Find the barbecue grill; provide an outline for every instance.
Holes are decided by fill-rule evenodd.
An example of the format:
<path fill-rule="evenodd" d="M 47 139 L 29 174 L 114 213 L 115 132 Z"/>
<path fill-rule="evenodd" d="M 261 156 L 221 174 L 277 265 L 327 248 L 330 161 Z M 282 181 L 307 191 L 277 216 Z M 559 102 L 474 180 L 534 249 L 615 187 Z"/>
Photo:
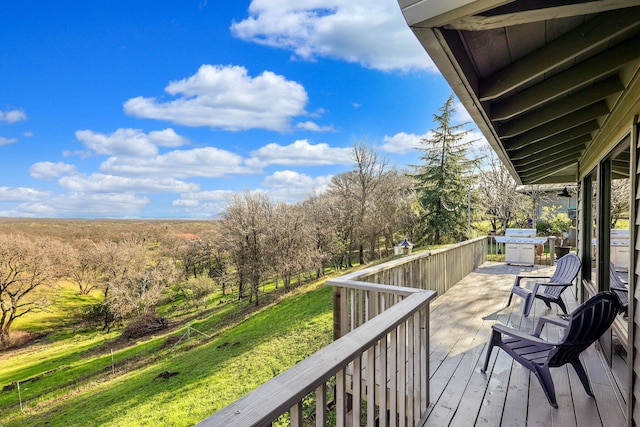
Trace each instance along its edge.
<path fill-rule="evenodd" d="M 535 259 L 535 246 L 545 244 L 548 237 L 536 237 L 536 229 L 517 229 L 506 229 L 504 236 L 495 236 L 496 242 L 505 244 L 505 259 L 506 263 L 513 264 L 533 266 Z"/>

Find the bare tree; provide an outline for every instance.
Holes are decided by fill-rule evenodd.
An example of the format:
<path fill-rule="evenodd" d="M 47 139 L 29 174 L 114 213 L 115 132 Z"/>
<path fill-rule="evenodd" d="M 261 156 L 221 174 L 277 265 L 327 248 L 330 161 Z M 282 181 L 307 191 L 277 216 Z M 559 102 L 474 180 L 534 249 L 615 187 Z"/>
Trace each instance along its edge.
<path fill-rule="evenodd" d="M 127 286 L 131 283 L 135 283 L 141 276 L 147 264 L 147 247 L 143 241 L 129 237 L 118 242 L 110 240 L 102 241 L 96 244 L 96 251 L 104 299 L 103 305 L 104 313 L 104 325 L 103 329 L 109 330 L 115 322 L 121 319 L 113 309 L 113 300 L 110 295 L 111 289 L 119 289 Z"/>
<path fill-rule="evenodd" d="M 355 242 L 355 238 L 358 210 L 356 200 L 353 195 L 356 191 L 356 181 L 354 178 L 354 172 L 350 171 L 333 176 L 327 190 L 327 200 L 329 212 L 333 220 L 333 225 L 340 240 L 343 253 L 340 256 L 338 266 L 352 267 L 352 262 L 351 258 Z"/>
<path fill-rule="evenodd" d="M 489 219 L 494 230 L 504 232 L 512 220 L 517 216 L 519 212 L 526 210 L 530 203 L 526 195 L 516 192 L 517 184 L 507 169 L 498 158 L 494 151 L 487 146 L 484 150 L 484 158 L 477 177 L 476 190 L 479 195 L 479 200 L 482 207 Z"/>
<path fill-rule="evenodd" d="M 200 274 L 204 272 L 205 267 L 209 254 L 209 248 L 205 241 L 198 236 L 191 234 L 180 234 L 178 233 L 166 238 L 163 245 L 165 254 L 175 258 L 180 262 L 185 280 L 188 280 L 190 276 L 197 278 Z"/>
<path fill-rule="evenodd" d="M 345 247 L 343 242 L 339 237 L 336 222 L 331 211 L 330 196 L 324 195 L 311 194 L 303 203 L 303 207 L 306 212 L 307 224 L 310 229 L 309 242 L 309 246 L 312 251 L 312 265 L 316 270 L 316 276 L 319 277 L 324 274 L 324 268 L 337 262 L 345 252 Z"/>
<path fill-rule="evenodd" d="M 379 205 L 376 199 L 384 190 L 381 184 L 387 174 L 388 159 L 379 155 L 376 150 L 365 143 L 356 143 L 353 148 L 353 157 L 355 164 L 353 176 L 356 180 L 355 192 L 352 196 L 356 199 L 357 215 L 356 229 L 359 240 L 359 264 L 365 264 L 363 241 L 370 241 L 370 256 L 378 246 L 378 237 L 380 237 L 380 229 L 374 218 L 377 214 Z"/>
<path fill-rule="evenodd" d="M 41 237 L 33 237 L 29 238 L 23 235 L 9 234 L 0 234 L 0 344 L 4 345 L 8 344 L 10 337 L 10 330 L 15 320 L 30 313 L 42 311 L 46 306 L 50 292 L 45 291 L 53 287 L 61 276 L 60 267 L 62 263 L 61 257 L 64 253 L 59 242 L 51 238 Z"/>
<path fill-rule="evenodd" d="M 250 287 L 250 302 L 255 301 L 255 306 L 259 305 L 259 291 L 260 285 L 267 276 L 271 267 L 270 258 L 272 248 L 268 242 L 270 222 L 272 218 L 272 206 L 267 196 L 263 193 L 254 193 L 246 192 L 234 195 L 223 217 L 224 242 L 231 251 L 238 272 L 240 284 L 240 293 L 238 297 L 242 298 L 242 288 L 244 280 L 248 280 Z"/>
<path fill-rule="evenodd" d="M 629 205 L 630 183 L 630 179 L 626 178 L 624 179 L 614 179 L 611 183 L 611 228 L 615 228 L 617 220 L 629 218 Z"/>
<path fill-rule="evenodd" d="M 231 254 L 227 247 L 223 238 L 223 225 L 222 221 L 213 221 L 208 229 L 201 233 L 202 238 L 205 243 L 208 250 L 207 264 L 208 276 L 212 279 L 216 281 L 224 296 L 228 288 L 232 287 Z"/>
<path fill-rule="evenodd" d="M 96 246 L 94 242 L 88 239 L 79 239 L 74 245 L 68 245 L 66 253 L 66 259 L 68 267 L 68 274 L 70 278 L 78 287 L 80 294 L 85 295 L 89 294 L 92 290 L 97 288 L 99 284 L 99 262 L 97 255 Z"/>
<path fill-rule="evenodd" d="M 392 168 L 382 176 L 376 190 L 373 194 L 373 205 L 370 213 L 371 223 L 371 254 L 382 246 L 378 244 L 379 238 L 383 238 L 383 243 L 387 256 L 393 244 L 397 233 L 401 233 L 402 237 L 408 237 L 413 241 L 412 229 L 418 218 L 417 199 L 411 179 L 405 174 Z"/>
<path fill-rule="evenodd" d="M 290 291 L 292 278 L 296 274 L 312 266 L 314 247 L 309 245 L 312 241 L 312 230 L 306 217 L 306 213 L 302 206 L 281 203 L 274 206 L 274 214 L 270 229 L 271 233 L 272 261 L 273 267 L 282 279 L 286 291 Z"/>
<path fill-rule="evenodd" d="M 168 287 L 174 283 L 177 278 L 177 271 L 173 262 L 165 257 L 160 257 L 140 270 L 131 272 L 118 281 L 111 284 L 109 296 L 104 300 L 115 320 L 143 317 L 154 318 L 157 306 Z"/>

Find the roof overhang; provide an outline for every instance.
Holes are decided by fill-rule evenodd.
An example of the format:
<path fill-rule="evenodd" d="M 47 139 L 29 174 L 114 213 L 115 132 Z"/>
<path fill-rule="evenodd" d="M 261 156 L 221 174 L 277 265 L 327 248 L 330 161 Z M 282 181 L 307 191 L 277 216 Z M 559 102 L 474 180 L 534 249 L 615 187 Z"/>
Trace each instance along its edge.
<path fill-rule="evenodd" d="M 510 1 L 488 0 L 398 0 L 406 21 L 500 158 L 520 184 L 577 182 L 579 160 L 607 123 L 631 81 L 637 77 L 640 66 L 640 0 L 522 0 Z"/>

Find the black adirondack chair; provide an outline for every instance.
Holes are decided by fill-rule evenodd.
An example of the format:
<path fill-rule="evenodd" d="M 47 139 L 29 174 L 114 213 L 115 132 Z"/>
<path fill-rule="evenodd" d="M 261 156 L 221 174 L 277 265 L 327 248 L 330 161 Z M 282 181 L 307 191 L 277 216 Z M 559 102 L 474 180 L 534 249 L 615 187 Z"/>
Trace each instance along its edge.
<path fill-rule="evenodd" d="M 553 407 L 558 408 L 554 385 L 550 372 L 550 368 L 563 366 L 568 363 L 572 365 L 581 381 L 588 395 L 594 397 L 585 371 L 578 356 L 609 329 L 619 310 L 619 299 L 611 292 L 601 292 L 592 297 L 573 311 L 566 320 L 555 316 L 543 316 L 536 328 L 536 333 L 529 334 L 498 324 L 492 325 L 492 335 L 489 341 L 482 372 L 486 372 L 493 347 L 497 346 L 502 349 L 523 366 L 533 372 L 543 388 L 549 402 Z M 566 328 L 564 337 L 561 341 L 556 343 L 543 340 L 538 336 L 545 323 L 554 323 Z"/>
<path fill-rule="evenodd" d="M 628 310 L 629 299 L 628 296 L 629 291 L 627 283 L 623 281 L 621 277 L 617 274 L 615 266 L 613 263 L 610 263 L 610 290 L 619 298 L 620 302 L 620 312 L 626 314 Z"/>
<path fill-rule="evenodd" d="M 543 300 L 548 308 L 551 308 L 550 303 L 555 303 L 567 314 L 566 307 L 561 297 L 563 291 L 567 288 L 572 285 L 580 270 L 581 266 L 581 262 L 578 256 L 574 254 L 567 254 L 558 260 L 556 268 L 552 276 L 521 275 L 517 275 L 508 300 L 507 307 L 511 303 L 513 295 L 517 295 L 524 298 L 523 316 L 528 317 L 536 297 Z M 536 282 L 531 290 L 521 286 L 523 280 L 529 280 L 531 279 L 548 279 L 548 282 Z"/>

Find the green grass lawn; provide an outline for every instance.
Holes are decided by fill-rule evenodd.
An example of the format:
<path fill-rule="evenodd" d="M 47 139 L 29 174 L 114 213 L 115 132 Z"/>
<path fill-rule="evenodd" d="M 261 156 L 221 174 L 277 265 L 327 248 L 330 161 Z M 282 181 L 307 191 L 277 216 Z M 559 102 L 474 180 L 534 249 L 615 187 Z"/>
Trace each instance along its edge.
<path fill-rule="evenodd" d="M 16 327 L 33 333 L 57 330 L 24 347 L 0 353 L 0 425 L 25 426 L 150 426 L 165 425 L 186 426 L 193 425 L 328 344 L 332 338 L 332 314 L 331 289 L 320 282 L 299 287 L 288 296 L 256 310 L 247 310 L 247 303 L 231 300 L 224 303 L 214 302 L 199 314 L 191 312 L 175 318 L 175 322 L 182 320 L 182 326 L 167 333 L 133 342 L 122 341 L 118 332 L 107 333 L 70 328 L 67 321 L 73 310 L 62 311 L 54 308 L 51 313 L 23 319 Z M 95 296 L 78 297 L 70 286 L 60 294 L 54 307 L 80 308 L 95 301 Z M 189 341 L 184 335 L 189 325 L 211 337 L 206 337 L 192 330 Z M 15 385 L 15 381 L 20 382 L 20 393 Z M 182 341 L 174 347 L 180 336 Z M 168 314 L 171 308 L 163 307 Z M 184 320 L 189 315 L 190 324 Z"/>

